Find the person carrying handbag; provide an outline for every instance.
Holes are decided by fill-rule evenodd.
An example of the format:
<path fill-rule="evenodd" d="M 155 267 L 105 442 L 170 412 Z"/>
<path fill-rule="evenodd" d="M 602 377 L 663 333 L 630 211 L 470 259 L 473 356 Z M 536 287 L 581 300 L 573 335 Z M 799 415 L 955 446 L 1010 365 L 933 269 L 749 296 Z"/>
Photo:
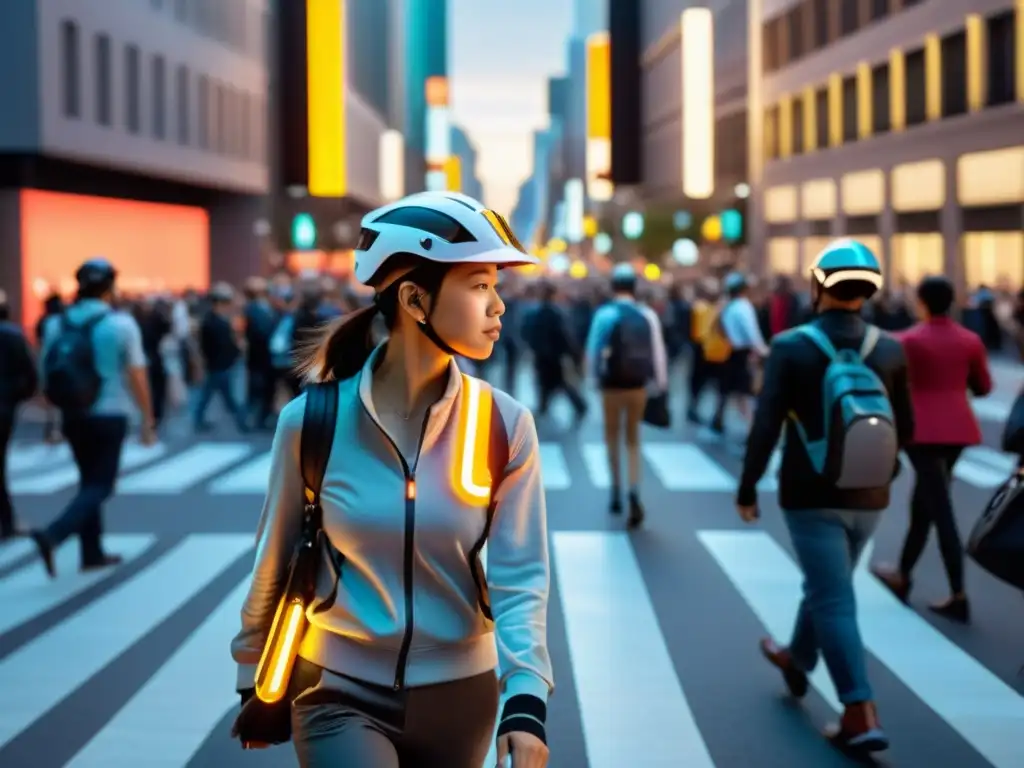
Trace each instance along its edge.
<path fill-rule="evenodd" d="M 377 291 L 372 305 L 331 323 L 307 353 L 301 371 L 312 386 L 282 410 L 274 440 L 269 486 L 260 522 L 252 583 L 242 611 L 242 629 L 231 644 L 243 707 L 232 732 L 248 749 L 291 740 L 302 768 L 344 765 L 348 768 L 480 768 L 488 752 L 497 717 L 498 758 L 512 757 L 512 768 L 542 768 L 547 765 L 546 710 L 553 683 L 546 633 L 550 576 L 545 505 L 537 435 L 530 411 L 504 393 L 460 372 L 453 358 L 486 359 L 499 335 L 504 307 L 495 290 L 498 268 L 533 263 L 502 218 L 461 194 L 428 192 L 413 195 L 365 216 L 356 253 L 355 277 Z M 377 313 L 386 321 L 390 337 L 372 350 L 367 339 Z"/>

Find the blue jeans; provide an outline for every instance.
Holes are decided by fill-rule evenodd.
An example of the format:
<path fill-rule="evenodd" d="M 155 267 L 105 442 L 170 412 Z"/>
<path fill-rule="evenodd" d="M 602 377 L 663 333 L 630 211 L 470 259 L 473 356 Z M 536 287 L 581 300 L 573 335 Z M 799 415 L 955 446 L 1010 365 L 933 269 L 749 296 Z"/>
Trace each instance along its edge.
<path fill-rule="evenodd" d="M 246 414 L 234 392 L 235 379 L 237 375 L 235 367 L 219 371 L 208 371 L 200 389 L 194 415 L 194 422 L 197 429 L 201 428 L 204 424 L 206 411 L 215 394 L 219 395 L 227 410 L 234 420 L 240 431 L 245 431 L 247 424 Z"/>
<path fill-rule="evenodd" d="M 792 658 L 797 667 L 810 673 L 815 667 L 820 653 L 823 657 L 839 699 L 844 705 L 873 700 L 873 694 L 867 677 L 865 653 L 857 622 L 857 613 L 853 582 L 853 574 L 862 551 L 877 527 L 882 512 L 821 509 L 785 512 L 785 519 L 799 564 L 804 576 L 803 593 L 789 649 Z"/>

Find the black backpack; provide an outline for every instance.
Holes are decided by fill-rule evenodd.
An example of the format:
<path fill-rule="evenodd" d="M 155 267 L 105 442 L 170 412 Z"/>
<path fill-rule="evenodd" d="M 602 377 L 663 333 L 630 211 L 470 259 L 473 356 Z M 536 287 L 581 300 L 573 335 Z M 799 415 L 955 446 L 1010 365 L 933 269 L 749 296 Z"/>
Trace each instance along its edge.
<path fill-rule="evenodd" d="M 611 332 L 608 344 L 605 350 L 605 356 L 601 379 L 602 388 L 631 389 L 642 388 L 653 378 L 654 368 L 653 331 L 648 319 L 639 309 L 623 305 L 621 314 Z"/>
<path fill-rule="evenodd" d="M 95 327 L 108 313 L 101 313 L 78 325 L 72 324 L 66 316 L 61 316 L 58 335 L 48 347 L 43 362 L 44 393 L 48 400 L 60 410 L 74 412 L 88 410 L 98 398 L 102 380 L 95 366 L 95 356 L 92 334 Z"/>

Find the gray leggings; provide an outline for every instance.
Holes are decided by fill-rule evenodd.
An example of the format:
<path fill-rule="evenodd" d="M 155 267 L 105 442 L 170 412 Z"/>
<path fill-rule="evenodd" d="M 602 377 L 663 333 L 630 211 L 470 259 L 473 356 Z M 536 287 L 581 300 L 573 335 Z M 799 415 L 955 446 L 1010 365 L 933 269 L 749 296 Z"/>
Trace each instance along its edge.
<path fill-rule="evenodd" d="M 292 706 L 293 742 L 301 768 L 477 768 L 481 768 L 489 750 L 497 714 L 499 695 L 497 676 L 490 671 L 470 678 L 398 691 L 370 684 L 323 670 L 317 683 L 297 697 Z"/>

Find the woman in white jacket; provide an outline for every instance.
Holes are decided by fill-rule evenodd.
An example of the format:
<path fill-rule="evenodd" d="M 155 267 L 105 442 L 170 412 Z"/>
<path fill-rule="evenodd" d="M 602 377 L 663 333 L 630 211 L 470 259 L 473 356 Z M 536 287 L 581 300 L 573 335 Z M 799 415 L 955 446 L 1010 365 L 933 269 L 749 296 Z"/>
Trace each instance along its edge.
<path fill-rule="evenodd" d="M 315 601 L 307 610 L 308 624 L 293 675 L 301 678 L 304 691 L 292 701 L 293 742 L 302 768 L 480 768 L 491 744 L 500 693 L 506 695 L 497 730 L 499 759 L 511 752 L 514 768 L 540 768 L 547 765 L 546 702 L 553 685 L 546 635 L 549 571 L 545 504 L 536 430 L 530 412 L 505 393 L 491 389 L 492 418 L 500 419 L 508 441 L 508 461 L 492 499 L 479 503 L 459 492 L 452 467 L 462 454 L 459 413 L 469 400 L 467 389 L 487 386 L 461 374 L 453 358 L 486 359 L 499 335 L 504 307 L 495 289 L 500 267 L 533 263 L 504 221 L 471 198 L 451 193 L 419 193 L 366 215 L 356 253 L 355 278 L 376 289 L 374 304 L 330 325 L 303 368 L 310 379 L 338 381 L 338 420 L 321 494 L 325 547 Z M 304 498 L 299 456 L 305 394 L 284 407 L 274 440 L 269 488 L 258 531 L 256 563 L 239 633 L 232 645 L 243 701 L 252 694 L 256 669 L 279 602 L 291 552 L 300 534 Z M 391 337 L 375 350 L 368 346 L 367 335 L 377 312 L 385 319 Z M 486 578 L 477 558 L 487 542 Z"/>

